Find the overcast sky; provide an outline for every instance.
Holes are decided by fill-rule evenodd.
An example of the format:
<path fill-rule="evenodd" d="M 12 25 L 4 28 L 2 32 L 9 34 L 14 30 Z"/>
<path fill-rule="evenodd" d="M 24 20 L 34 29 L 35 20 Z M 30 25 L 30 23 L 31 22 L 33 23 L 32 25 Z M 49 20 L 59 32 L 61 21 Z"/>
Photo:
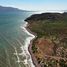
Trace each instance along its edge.
<path fill-rule="evenodd" d="M 67 10 L 67 0 L 0 0 L 0 5 L 5 6 L 7 6 L 19 8 L 25 10 L 35 10 L 35 11 L 39 10 L 43 11 L 41 10 L 45 11 L 43 10 Z"/>

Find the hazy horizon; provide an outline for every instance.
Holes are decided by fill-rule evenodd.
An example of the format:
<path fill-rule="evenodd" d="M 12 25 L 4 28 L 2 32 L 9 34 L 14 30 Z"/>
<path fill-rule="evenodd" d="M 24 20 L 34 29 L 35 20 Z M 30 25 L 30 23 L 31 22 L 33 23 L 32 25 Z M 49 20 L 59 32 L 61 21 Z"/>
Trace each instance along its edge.
<path fill-rule="evenodd" d="M 67 6 L 66 8 L 67 4 L 67 0 L 11 0 L 7 1 L 5 0 L 1 0 L 0 3 L 1 6 L 12 7 L 18 8 L 24 10 L 37 11 L 41 11 L 54 10 L 67 10 Z"/>

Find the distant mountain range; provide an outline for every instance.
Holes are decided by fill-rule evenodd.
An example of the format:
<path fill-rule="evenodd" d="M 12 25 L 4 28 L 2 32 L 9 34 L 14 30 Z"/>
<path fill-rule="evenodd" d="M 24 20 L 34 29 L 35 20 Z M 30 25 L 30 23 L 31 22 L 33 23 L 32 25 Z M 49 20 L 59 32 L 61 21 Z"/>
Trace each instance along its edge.
<path fill-rule="evenodd" d="M 11 11 L 16 12 L 29 12 L 25 10 L 21 10 L 17 8 L 10 7 L 6 7 L 0 6 L 0 12 L 13 12 Z"/>
<path fill-rule="evenodd" d="M 13 12 L 11 11 L 16 12 L 37 12 L 37 13 L 41 11 L 31 11 L 23 10 L 16 8 L 12 7 L 8 7 L 0 6 L 0 12 Z M 60 13 L 65 12 L 67 13 L 67 10 L 48 10 L 45 12 L 62 12 Z M 43 10 L 42 14 L 44 12 Z"/>

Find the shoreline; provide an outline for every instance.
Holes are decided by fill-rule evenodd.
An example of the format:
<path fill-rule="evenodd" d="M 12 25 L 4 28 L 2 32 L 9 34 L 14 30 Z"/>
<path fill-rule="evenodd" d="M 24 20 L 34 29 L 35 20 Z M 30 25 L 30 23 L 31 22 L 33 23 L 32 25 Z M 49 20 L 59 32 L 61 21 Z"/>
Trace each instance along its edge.
<path fill-rule="evenodd" d="M 25 33 L 26 32 L 29 36 L 30 34 L 30 37 L 27 37 L 25 41 L 25 45 L 23 46 L 21 46 L 21 48 L 25 53 L 23 54 L 27 57 L 26 58 L 23 62 L 25 63 L 23 64 L 28 64 L 29 67 L 41 67 L 38 63 L 38 62 L 32 51 L 32 44 L 34 39 L 36 39 L 37 35 L 37 34 L 31 31 L 28 27 L 29 23 L 27 21 L 23 21 L 26 23 L 22 26 L 21 27 Z M 28 58 L 29 56 L 29 60 Z"/>
<path fill-rule="evenodd" d="M 24 54 L 26 57 L 27 58 L 23 61 L 24 63 L 25 64 L 26 64 L 30 67 L 35 67 L 34 63 L 33 63 L 31 55 L 28 48 L 31 41 L 31 40 L 35 38 L 35 36 L 29 32 L 26 28 L 28 24 L 28 22 L 24 22 L 26 23 L 22 26 L 21 27 L 23 30 L 25 32 L 29 35 L 31 36 L 27 37 L 25 41 L 25 45 L 23 46 L 21 46 L 22 51 L 23 49 Z"/>
<path fill-rule="evenodd" d="M 35 38 L 33 38 L 30 42 L 29 47 L 28 45 L 28 50 L 31 56 L 33 64 L 36 66 L 34 67 L 41 67 L 38 63 L 36 58 L 32 52 L 32 48 L 33 40 L 35 40 L 37 36 L 37 34 L 31 31 L 28 27 L 29 23 L 27 21 L 27 26 L 25 27 L 28 32 L 35 36 Z"/>
<path fill-rule="evenodd" d="M 39 36 L 31 39 L 28 47 L 28 50 L 31 56 L 32 62 L 35 66 L 36 67 L 52 66 L 61 66 L 62 62 L 61 60 L 63 60 L 64 63 L 62 64 L 65 66 L 67 65 L 66 63 L 66 59 L 65 59 L 66 57 L 66 47 L 65 49 L 66 43 L 66 36 L 67 30 L 66 32 L 67 27 L 66 25 L 66 21 L 65 21 L 67 17 L 66 16 L 65 14 L 67 13 L 59 14 L 61 13 L 44 13 L 40 14 L 35 14 L 27 18 L 25 21 L 29 22 L 28 23 L 26 27 L 26 30 L 32 34 L 36 36 L 36 34 Z M 60 36 L 63 35 L 62 37 Z M 33 50 L 32 48 L 33 45 Z M 34 53 L 33 51 L 34 49 Z M 64 56 L 65 58 L 63 58 Z M 58 56 L 60 57 L 57 57 Z"/>

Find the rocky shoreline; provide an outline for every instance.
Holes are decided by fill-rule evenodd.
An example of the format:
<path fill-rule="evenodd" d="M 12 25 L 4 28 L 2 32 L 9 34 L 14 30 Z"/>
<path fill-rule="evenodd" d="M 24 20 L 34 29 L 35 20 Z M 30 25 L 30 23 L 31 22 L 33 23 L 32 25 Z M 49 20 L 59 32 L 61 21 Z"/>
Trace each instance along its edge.
<path fill-rule="evenodd" d="M 31 55 L 33 64 L 36 66 L 34 67 L 41 67 L 38 63 L 38 62 L 32 51 L 32 45 L 34 40 L 36 39 L 37 35 L 37 34 L 33 32 L 28 28 L 29 24 L 29 22 L 26 27 L 27 31 L 34 35 L 35 37 L 35 38 L 31 40 L 29 45 L 28 50 Z"/>
<path fill-rule="evenodd" d="M 64 67 L 62 66 L 67 67 L 67 44 L 66 46 L 67 42 L 67 33 L 66 35 L 67 31 L 67 22 L 66 24 L 67 20 L 66 21 L 67 17 L 67 13 L 61 13 L 63 14 L 59 13 L 44 13 L 40 14 L 36 14 L 29 17 L 24 21 L 27 21 L 28 22 L 27 29 L 29 32 L 36 36 L 39 36 L 35 38 L 31 41 L 29 46 L 28 49 L 31 55 L 33 63 L 34 63 L 35 67 Z"/>

